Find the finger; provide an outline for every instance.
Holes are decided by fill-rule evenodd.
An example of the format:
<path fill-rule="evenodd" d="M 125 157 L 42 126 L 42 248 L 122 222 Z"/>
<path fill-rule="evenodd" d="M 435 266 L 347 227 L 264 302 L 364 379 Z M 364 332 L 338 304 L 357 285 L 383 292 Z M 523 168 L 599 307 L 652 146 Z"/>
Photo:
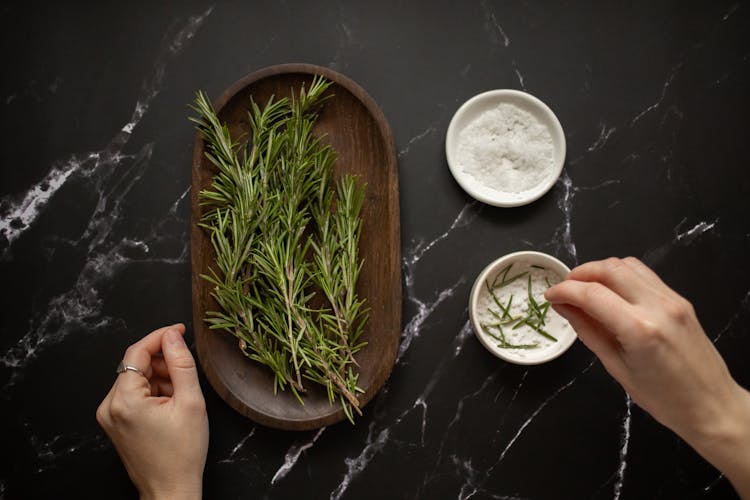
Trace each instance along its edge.
<path fill-rule="evenodd" d="M 636 272 L 622 260 L 617 258 L 611 258 L 605 260 L 589 262 L 575 268 L 568 275 L 566 279 L 585 282 L 596 282 L 600 283 L 614 292 L 630 303 L 636 303 L 648 291 L 648 287 L 640 275 Z"/>
<path fill-rule="evenodd" d="M 154 377 L 150 378 L 151 396 L 153 397 L 162 396 L 171 397 L 173 394 L 173 388 L 171 383 L 168 378 L 160 377 Z"/>
<path fill-rule="evenodd" d="M 189 402 L 203 400 L 197 373 L 195 361 L 184 340 L 182 334 L 179 330 L 170 328 L 165 333 L 162 339 L 162 350 L 173 388 L 173 396 L 177 404 L 181 404 L 181 401 Z"/>
<path fill-rule="evenodd" d="M 644 263 L 635 257 L 627 257 L 622 261 L 627 265 L 643 279 L 655 288 L 659 289 L 663 292 L 668 293 L 675 293 L 655 272 Z"/>
<path fill-rule="evenodd" d="M 139 369 L 144 373 L 145 377 L 137 373 L 130 371 L 126 371 L 120 374 L 118 392 L 122 392 L 123 396 L 127 397 L 131 395 L 141 397 L 150 395 L 150 387 L 148 379 L 152 376 L 152 370 L 151 361 L 161 349 L 161 341 L 164 334 L 168 329 L 172 328 L 179 332 L 184 332 L 184 325 L 180 324 L 158 329 L 152 332 L 137 342 L 128 347 L 123 358 L 124 364 L 132 366 Z"/>
<path fill-rule="evenodd" d="M 584 312 L 576 307 L 564 304 L 553 304 L 553 309 L 570 323 L 584 345 L 596 355 L 608 371 L 615 379 L 620 380 L 620 376 L 624 371 L 624 366 L 620 356 L 621 348 L 614 336 L 608 333 L 603 326 Z"/>
<path fill-rule="evenodd" d="M 156 356 L 158 357 L 153 357 L 151 361 L 151 365 L 154 376 L 165 378 L 169 378 L 169 374 L 167 366 L 162 356 Z"/>
<path fill-rule="evenodd" d="M 110 408 L 113 395 L 116 383 L 116 381 L 107 393 L 107 394 L 100 404 L 96 411 L 96 417 L 97 421 L 102 428 L 106 430 L 110 426 L 111 422 Z"/>
<path fill-rule="evenodd" d="M 634 307 L 613 291 L 599 282 L 583 282 L 571 279 L 567 279 L 545 291 L 545 297 L 553 306 L 561 304 L 574 306 L 593 319 L 615 336 L 618 342 L 622 343 L 621 337 L 626 337 L 628 333 L 634 331 L 636 326 Z"/>
<path fill-rule="evenodd" d="M 609 334 L 601 325 L 581 310 L 573 306 L 565 304 L 553 304 L 552 307 L 557 313 L 568 321 L 575 331 L 579 339 L 593 352 L 601 359 L 615 358 L 617 356 L 619 345 L 613 335 Z"/>

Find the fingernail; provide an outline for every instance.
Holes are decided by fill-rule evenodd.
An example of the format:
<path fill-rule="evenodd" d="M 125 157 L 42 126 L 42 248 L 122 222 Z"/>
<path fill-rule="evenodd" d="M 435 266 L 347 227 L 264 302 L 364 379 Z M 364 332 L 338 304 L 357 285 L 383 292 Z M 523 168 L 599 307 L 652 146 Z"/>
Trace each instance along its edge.
<path fill-rule="evenodd" d="M 184 340 L 180 332 L 175 327 L 170 327 L 165 333 L 166 338 L 167 342 L 171 345 L 177 345 L 184 344 Z"/>

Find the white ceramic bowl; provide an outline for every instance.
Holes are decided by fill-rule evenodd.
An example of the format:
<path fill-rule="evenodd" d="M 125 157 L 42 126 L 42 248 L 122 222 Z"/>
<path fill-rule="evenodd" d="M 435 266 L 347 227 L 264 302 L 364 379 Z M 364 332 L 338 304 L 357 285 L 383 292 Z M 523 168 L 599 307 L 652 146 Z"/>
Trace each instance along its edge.
<path fill-rule="evenodd" d="M 541 266 L 554 273 L 562 280 L 570 270 L 566 265 L 557 259 L 544 253 L 529 251 L 521 251 L 506 255 L 490 263 L 478 276 L 472 288 L 469 303 L 469 315 L 475 335 L 486 349 L 499 358 L 512 363 L 524 365 L 531 365 L 540 364 L 556 358 L 565 352 L 573 344 L 577 337 L 572 327 L 560 317 L 556 316 L 564 324 L 559 328 L 548 332 L 556 337 L 557 341 L 544 348 L 523 350 L 500 348 L 495 340 L 482 333 L 479 318 L 479 296 L 484 286 L 486 280 L 491 279 L 501 270 L 510 263 L 524 263 L 532 265 Z M 550 308 L 549 315 L 557 315 Z"/>
<path fill-rule="evenodd" d="M 446 136 L 446 157 L 451 173 L 461 187 L 475 199 L 494 206 L 503 207 L 512 207 L 524 205 L 533 202 L 549 191 L 555 183 L 562 170 L 566 154 L 566 142 L 562 127 L 556 116 L 547 105 L 537 98 L 527 93 L 510 89 L 499 89 L 478 94 L 467 101 L 456 111 L 449 125 Z M 481 183 L 461 169 L 456 158 L 458 137 L 462 130 L 485 111 L 496 108 L 500 103 L 509 103 L 529 113 L 548 128 L 552 139 L 554 152 L 553 157 L 554 164 L 550 174 L 539 184 L 528 190 L 520 192 L 503 192 L 489 187 Z"/>

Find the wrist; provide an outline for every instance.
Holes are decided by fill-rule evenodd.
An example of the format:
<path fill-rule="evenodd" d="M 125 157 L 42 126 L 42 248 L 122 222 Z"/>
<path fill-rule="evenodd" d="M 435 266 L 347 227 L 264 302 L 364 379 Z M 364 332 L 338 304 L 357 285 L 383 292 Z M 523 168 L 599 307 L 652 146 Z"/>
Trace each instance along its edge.
<path fill-rule="evenodd" d="M 140 491 L 140 500 L 202 500 L 202 484 L 200 483 L 196 485 L 190 485 L 186 484 L 173 487 L 164 488 L 164 487 L 150 489 L 149 491 Z"/>
<path fill-rule="evenodd" d="M 750 480 L 750 393 L 739 385 L 734 383 L 726 404 L 715 416 L 715 420 L 704 422 L 700 427 L 683 436 L 686 442 L 727 477 L 733 484 L 741 496 L 749 494 Z"/>

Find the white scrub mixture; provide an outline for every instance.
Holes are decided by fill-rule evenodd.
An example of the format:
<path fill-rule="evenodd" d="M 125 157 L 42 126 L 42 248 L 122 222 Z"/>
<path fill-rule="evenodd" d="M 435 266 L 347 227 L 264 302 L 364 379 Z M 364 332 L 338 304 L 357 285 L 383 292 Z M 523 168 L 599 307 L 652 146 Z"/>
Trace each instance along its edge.
<path fill-rule="evenodd" d="M 528 190 L 537 186 L 550 176 L 554 168 L 554 148 L 552 138 L 548 128 L 528 112 L 512 104 L 502 103 L 495 108 L 483 112 L 459 133 L 457 148 L 457 160 L 460 169 L 473 177 L 482 184 L 498 191 L 516 193 Z"/>
<path fill-rule="evenodd" d="M 527 352 L 554 349 L 559 339 L 565 336 L 570 327 L 568 322 L 555 312 L 544 298 L 544 293 L 548 288 L 561 281 L 560 276 L 548 269 L 525 261 L 518 261 L 507 265 L 484 283 L 478 294 L 476 317 L 482 333 L 488 341 L 501 349 L 513 351 L 515 357 L 522 359 L 527 357 Z"/>

